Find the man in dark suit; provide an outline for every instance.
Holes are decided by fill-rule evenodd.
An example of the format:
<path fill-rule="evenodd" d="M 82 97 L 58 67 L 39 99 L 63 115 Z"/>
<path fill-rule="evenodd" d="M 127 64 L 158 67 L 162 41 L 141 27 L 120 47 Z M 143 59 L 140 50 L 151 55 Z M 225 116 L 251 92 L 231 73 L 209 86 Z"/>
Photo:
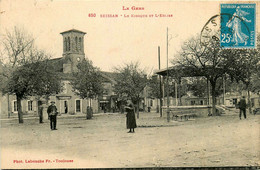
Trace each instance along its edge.
<path fill-rule="evenodd" d="M 56 127 L 57 120 L 57 116 L 58 112 L 57 111 L 57 107 L 55 106 L 55 102 L 53 101 L 51 101 L 51 105 L 48 107 L 47 112 L 50 119 L 50 126 L 51 130 L 57 130 Z"/>
<path fill-rule="evenodd" d="M 239 103 L 239 107 L 240 111 L 239 117 L 241 120 L 242 112 L 243 112 L 244 117 L 246 120 L 246 105 L 247 107 L 246 103 L 245 96 L 243 96 Z"/>

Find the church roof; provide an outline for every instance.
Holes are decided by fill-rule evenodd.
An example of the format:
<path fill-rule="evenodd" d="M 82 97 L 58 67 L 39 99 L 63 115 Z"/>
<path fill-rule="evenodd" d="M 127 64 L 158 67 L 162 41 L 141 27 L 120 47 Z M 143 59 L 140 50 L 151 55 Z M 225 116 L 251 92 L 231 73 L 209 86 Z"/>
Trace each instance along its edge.
<path fill-rule="evenodd" d="M 49 64 L 53 65 L 55 70 L 55 72 L 63 72 L 63 62 L 64 62 L 62 57 L 60 58 L 55 58 L 48 60 Z"/>
<path fill-rule="evenodd" d="M 76 32 L 86 34 L 86 32 L 83 32 L 75 29 L 72 29 L 59 33 L 62 34 L 70 32 Z"/>

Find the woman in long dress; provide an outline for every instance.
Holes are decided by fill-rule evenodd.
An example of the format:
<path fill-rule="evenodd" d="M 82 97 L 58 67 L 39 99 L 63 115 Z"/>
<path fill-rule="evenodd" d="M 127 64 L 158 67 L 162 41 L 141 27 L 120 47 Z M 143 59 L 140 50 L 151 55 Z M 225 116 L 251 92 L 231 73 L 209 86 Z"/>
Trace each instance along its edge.
<path fill-rule="evenodd" d="M 125 108 L 126 112 L 127 112 L 126 116 L 127 120 L 126 118 L 126 123 L 127 129 L 130 129 L 128 133 L 133 133 L 135 132 L 134 129 L 135 128 L 137 127 L 136 122 L 134 110 L 133 103 L 129 100 L 127 100 L 127 104 Z"/>
<path fill-rule="evenodd" d="M 247 20 L 244 16 L 250 14 L 240 9 L 240 7 L 238 7 L 237 6 L 236 11 L 231 18 L 227 23 L 226 26 L 232 29 L 233 37 L 231 41 L 235 43 L 235 45 L 238 45 L 240 43 L 245 43 L 243 44 L 247 45 L 247 41 L 249 37 L 249 36 L 243 33 L 241 27 L 242 25 L 241 21 L 250 22 L 251 22 L 251 20 Z"/>

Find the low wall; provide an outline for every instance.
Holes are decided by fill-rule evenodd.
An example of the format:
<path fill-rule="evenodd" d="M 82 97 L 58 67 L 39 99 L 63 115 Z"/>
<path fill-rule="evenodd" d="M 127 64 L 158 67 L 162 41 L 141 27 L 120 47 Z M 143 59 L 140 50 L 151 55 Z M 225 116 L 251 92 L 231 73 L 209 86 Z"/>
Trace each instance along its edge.
<path fill-rule="evenodd" d="M 170 114 L 171 119 L 172 117 L 172 115 L 176 113 L 181 113 L 182 111 L 185 115 L 185 112 L 188 112 L 193 114 L 199 117 L 207 117 L 210 112 L 211 114 L 211 108 L 213 107 L 206 105 L 201 105 L 197 106 L 169 106 Z M 163 115 L 167 116 L 167 106 L 164 106 L 162 107 L 163 111 Z"/>

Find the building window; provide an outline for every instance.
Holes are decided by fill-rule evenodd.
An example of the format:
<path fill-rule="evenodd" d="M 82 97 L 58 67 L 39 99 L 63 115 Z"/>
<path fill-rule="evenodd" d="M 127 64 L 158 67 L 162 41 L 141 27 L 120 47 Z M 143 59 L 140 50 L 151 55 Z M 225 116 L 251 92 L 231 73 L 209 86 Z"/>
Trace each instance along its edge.
<path fill-rule="evenodd" d="M 67 42 L 68 45 L 67 50 L 70 51 L 70 37 L 68 37 L 68 44 Z"/>
<path fill-rule="evenodd" d="M 75 50 L 78 51 L 78 39 L 79 38 L 75 37 Z"/>
<path fill-rule="evenodd" d="M 108 95 L 108 90 L 103 90 L 103 95 Z"/>
<path fill-rule="evenodd" d="M 66 52 L 67 50 L 67 38 L 65 38 L 64 43 L 64 48 Z"/>
<path fill-rule="evenodd" d="M 255 99 L 253 97 L 251 100 L 251 106 L 254 107 L 255 105 Z"/>
<path fill-rule="evenodd" d="M 195 105 L 195 101 L 191 101 L 191 105 Z"/>
<path fill-rule="evenodd" d="M 18 108 L 17 101 L 15 99 L 13 102 L 13 112 L 18 112 Z"/>
<path fill-rule="evenodd" d="M 150 105 L 152 108 L 153 104 L 153 100 L 150 100 Z"/>
<path fill-rule="evenodd" d="M 33 109 L 32 110 L 33 106 L 32 108 L 33 101 L 28 101 L 28 111 L 32 111 Z"/>
<path fill-rule="evenodd" d="M 78 49 L 81 50 L 81 37 L 79 37 L 79 44 Z"/>
<path fill-rule="evenodd" d="M 81 112 L 81 100 L 76 100 L 76 112 Z"/>
<path fill-rule="evenodd" d="M 68 113 L 68 101 L 64 101 L 64 112 L 65 114 Z"/>
<path fill-rule="evenodd" d="M 237 99 L 235 98 L 233 98 L 233 103 L 234 105 L 237 104 Z"/>
<path fill-rule="evenodd" d="M 203 100 L 202 101 L 201 99 L 200 104 L 203 105 Z"/>

